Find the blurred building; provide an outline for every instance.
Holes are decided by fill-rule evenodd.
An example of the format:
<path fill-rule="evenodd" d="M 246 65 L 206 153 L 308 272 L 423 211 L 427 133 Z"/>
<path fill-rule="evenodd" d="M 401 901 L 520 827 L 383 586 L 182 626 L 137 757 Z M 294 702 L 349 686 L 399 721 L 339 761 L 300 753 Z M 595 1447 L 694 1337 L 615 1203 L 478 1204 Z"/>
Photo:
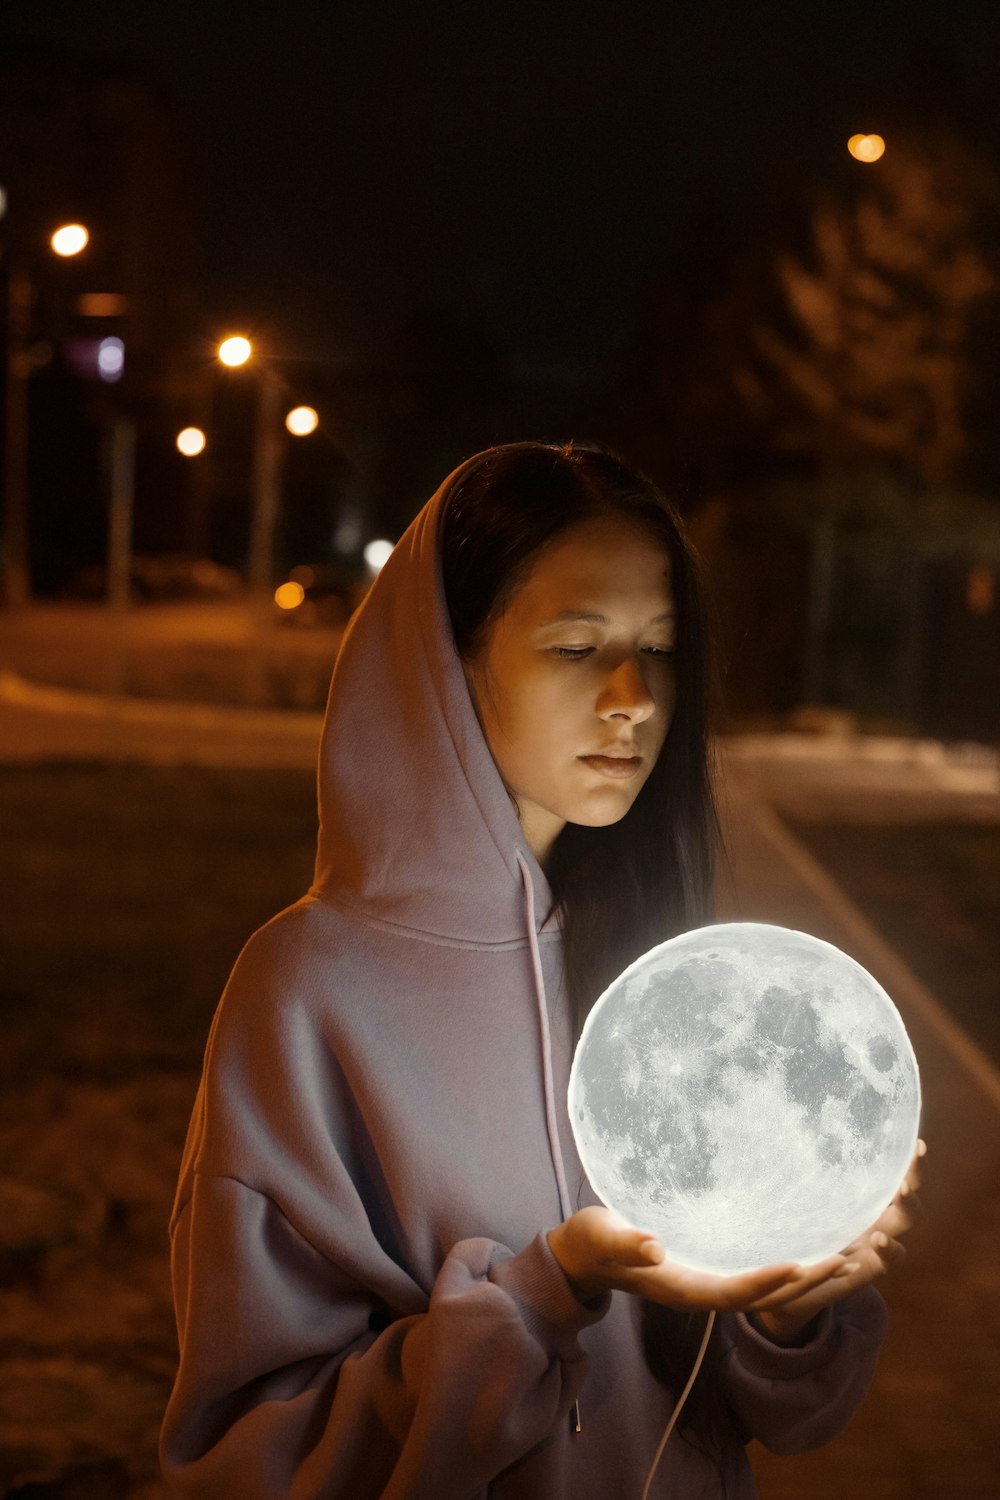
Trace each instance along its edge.
<path fill-rule="evenodd" d="M 64 588 L 77 568 L 100 559 L 105 543 L 107 491 L 101 455 L 115 414 L 128 413 L 137 423 L 136 543 L 141 549 L 183 545 L 188 477 L 173 446 L 177 415 L 191 407 L 190 393 L 207 364 L 198 345 L 199 317 L 192 175 L 182 132 L 160 87 L 128 65 L 0 36 L 0 178 L 7 204 L 0 226 L 5 289 L 13 274 L 31 286 L 32 304 L 24 341 L 28 376 L 28 525 L 33 585 L 42 592 Z M 80 222 L 91 234 L 84 253 L 62 259 L 48 245 L 52 230 L 67 222 Z"/>

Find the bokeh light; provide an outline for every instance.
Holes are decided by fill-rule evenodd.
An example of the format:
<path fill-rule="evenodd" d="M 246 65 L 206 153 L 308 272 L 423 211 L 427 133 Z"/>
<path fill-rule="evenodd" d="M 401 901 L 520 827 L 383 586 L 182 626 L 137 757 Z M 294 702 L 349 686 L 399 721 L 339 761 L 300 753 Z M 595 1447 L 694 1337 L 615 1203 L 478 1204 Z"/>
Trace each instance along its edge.
<path fill-rule="evenodd" d="M 176 441 L 176 446 L 183 455 L 190 457 L 196 456 L 203 452 L 206 446 L 206 435 L 202 429 L 195 427 L 187 427 L 178 434 Z"/>
<path fill-rule="evenodd" d="M 983 565 L 974 565 L 968 572 L 966 582 L 966 605 L 969 613 L 978 616 L 985 616 L 992 613 L 996 604 L 995 578 L 992 570 Z"/>
<path fill-rule="evenodd" d="M 63 257 L 71 257 L 81 252 L 86 246 L 89 240 L 89 233 L 83 225 L 76 223 L 62 225 L 51 235 L 50 244 L 55 253 Z"/>
<path fill-rule="evenodd" d="M 114 382 L 122 377 L 124 366 L 125 345 L 120 337 L 110 336 L 101 340 L 98 348 L 97 361 L 99 377 L 106 382 Z"/>
<path fill-rule="evenodd" d="M 318 425 L 318 414 L 312 407 L 304 405 L 289 411 L 285 419 L 285 425 L 289 432 L 296 436 L 303 436 L 308 435 L 315 431 Z"/>
<path fill-rule="evenodd" d="M 219 360 L 226 365 L 233 368 L 244 365 L 250 358 L 252 354 L 252 344 L 245 336 L 234 335 L 226 338 L 219 344 L 217 352 Z"/>
<path fill-rule="evenodd" d="M 855 134 L 848 140 L 848 150 L 855 159 L 864 163 L 872 163 L 881 158 L 885 151 L 885 140 L 877 134 Z"/>
<path fill-rule="evenodd" d="M 292 610 L 300 606 L 306 595 L 301 583 L 289 580 L 279 586 L 275 592 L 274 598 L 277 605 L 283 610 Z"/>
<path fill-rule="evenodd" d="M 394 548 L 394 544 L 390 541 L 383 539 L 376 539 L 369 542 L 363 549 L 363 554 L 366 564 L 375 572 L 380 571 L 390 556 Z"/>

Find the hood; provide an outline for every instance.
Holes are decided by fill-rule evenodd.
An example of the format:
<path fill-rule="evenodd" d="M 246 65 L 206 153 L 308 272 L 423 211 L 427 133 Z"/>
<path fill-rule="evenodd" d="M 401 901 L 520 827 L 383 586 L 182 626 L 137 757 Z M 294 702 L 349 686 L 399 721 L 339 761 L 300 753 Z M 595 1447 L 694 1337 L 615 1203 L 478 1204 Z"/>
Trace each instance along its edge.
<path fill-rule="evenodd" d="M 442 518 L 457 483 L 488 455 L 479 454 L 462 464 L 448 477 L 405 532 L 348 627 L 333 671 L 320 750 L 319 773 L 320 829 L 313 895 L 364 913 L 368 918 L 415 930 L 447 942 L 478 946 L 525 942 L 524 886 L 519 858 L 528 864 L 534 895 L 535 927 L 540 930 L 553 905 L 550 889 L 528 846 L 479 724 L 453 639 L 442 586 L 439 541 Z"/>

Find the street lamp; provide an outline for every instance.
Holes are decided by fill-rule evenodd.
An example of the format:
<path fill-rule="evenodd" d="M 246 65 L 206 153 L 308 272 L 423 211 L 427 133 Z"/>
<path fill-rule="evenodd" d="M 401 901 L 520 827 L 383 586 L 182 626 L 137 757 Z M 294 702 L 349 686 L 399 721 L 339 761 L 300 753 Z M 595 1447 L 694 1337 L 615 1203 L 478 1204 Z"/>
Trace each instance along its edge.
<path fill-rule="evenodd" d="M 231 368 L 237 368 L 246 364 L 250 359 L 253 353 L 253 347 L 250 341 L 242 335 L 234 335 L 226 338 L 219 344 L 217 351 L 218 357 L 222 363 Z"/>
<path fill-rule="evenodd" d="M 58 227 L 50 237 L 50 245 L 53 251 L 62 258 L 70 258 L 82 252 L 89 242 L 89 233 L 85 226 L 78 223 L 71 223 Z"/>
<path fill-rule="evenodd" d="M 289 411 L 285 419 L 285 426 L 290 433 L 295 436 L 308 436 L 316 430 L 319 419 L 316 410 L 309 406 L 300 406 Z"/>
<path fill-rule="evenodd" d="M 280 509 L 280 476 L 282 449 L 280 421 L 285 392 L 284 383 L 265 360 L 257 356 L 249 339 L 241 335 L 230 335 L 219 344 L 217 354 L 221 362 L 234 369 L 247 365 L 253 357 L 258 375 L 259 387 L 254 438 L 250 540 L 247 575 L 251 622 L 250 645 L 247 667 L 247 691 L 252 700 L 263 698 L 265 685 L 264 666 L 267 635 L 271 620 L 274 535 Z M 312 408 L 297 408 L 286 416 L 286 426 L 294 435 L 308 435 L 319 422 Z"/>
<path fill-rule="evenodd" d="M 178 433 L 176 440 L 176 446 L 180 453 L 187 457 L 194 457 L 199 455 L 206 449 L 206 435 L 201 428 L 190 426 Z"/>

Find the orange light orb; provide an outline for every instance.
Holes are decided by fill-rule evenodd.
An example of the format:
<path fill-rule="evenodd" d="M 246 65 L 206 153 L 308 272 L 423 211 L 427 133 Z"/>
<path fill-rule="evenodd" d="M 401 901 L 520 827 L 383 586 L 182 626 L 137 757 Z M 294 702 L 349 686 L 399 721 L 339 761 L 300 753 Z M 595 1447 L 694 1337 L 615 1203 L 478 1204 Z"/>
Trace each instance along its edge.
<path fill-rule="evenodd" d="M 244 365 L 250 358 L 252 354 L 252 346 L 249 340 L 243 336 L 234 335 L 228 337 L 219 344 L 217 352 L 219 360 L 226 365 L 234 368 Z"/>
<path fill-rule="evenodd" d="M 89 233 L 83 224 L 71 223 L 59 227 L 52 235 L 50 239 L 50 245 L 54 252 L 62 257 L 67 258 L 80 253 L 86 246 L 89 240 Z"/>
<path fill-rule="evenodd" d="M 206 435 L 202 429 L 195 427 L 187 427 L 178 434 L 176 440 L 176 446 L 183 455 L 190 457 L 196 456 L 203 452 L 206 446 Z"/>
<path fill-rule="evenodd" d="M 286 429 L 295 436 L 306 436 L 315 431 L 318 425 L 318 414 L 311 406 L 299 406 L 288 412 L 285 421 Z"/>
<path fill-rule="evenodd" d="M 885 151 L 885 140 L 877 134 L 856 134 L 848 140 L 848 150 L 855 159 L 864 163 L 872 163 L 881 158 Z"/>
<path fill-rule="evenodd" d="M 274 598 L 277 605 L 284 610 L 292 610 L 300 606 L 305 597 L 305 591 L 300 583 L 293 581 L 287 581 L 279 586 L 275 592 Z"/>

